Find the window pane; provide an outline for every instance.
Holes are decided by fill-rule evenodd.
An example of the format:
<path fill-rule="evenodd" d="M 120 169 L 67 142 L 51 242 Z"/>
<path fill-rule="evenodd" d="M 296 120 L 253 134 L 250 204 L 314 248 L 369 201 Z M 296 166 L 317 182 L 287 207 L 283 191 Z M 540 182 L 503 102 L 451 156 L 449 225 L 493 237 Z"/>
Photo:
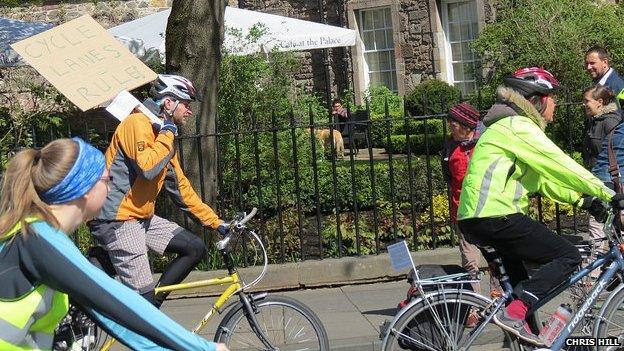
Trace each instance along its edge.
<path fill-rule="evenodd" d="M 456 22 L 460 20 L 460 12 L 459 7 L 457 3 L 449 3 L 448 6 L 448 21 L 451 22 Z"/>
<path fill-rule="evenodd" d="M 394 41 L 391 28 L 390 30 L 389 28 L 387 31 L 386 29 L 386 39 L 387 47 L 390 48 L 394 48 Z"/>
<path fill-rule="evenodd" d="M 452 61 L 454 62 L 461 61 L 462 56 L 461 53 L 461 43 L 453 43 L 452 45 L 451 43 Z"/>
<path fill-rule="evenodd" d="M 472 32 L 473 38 L 477 38 L 479 33 L 478 24 L 476 21 L 474 22 L 472 22 Z"/>
<path fill-rule="evenodd" d="M 466 94 L 470 93 L 474 91 L 476 91 L 476 83 L 472 82 L 468 82 L 466 83 L 465 84 L 465 92 Z"/>
<path fill-rule="evenodd" d="M 461 30 L 460 28 L 461 34 L 461 39 L 464 40 L 470 40 L 474 39 L 471 32 L 471 23 L 466 22 L 461 24 Z"/>
<path fill-rule="evenodd" d="M 461 32 L 460 25 L 461 24 L 456 23 L 450 23 L 449 26 L 449 40 L 452 42 L 458 41 L 461 39 L 460 30 Z"/>
<path fill-rule="evenodd" d="M 397 80 L 396 71 L 392 71 L 391 73 L 392 81 L 392 88 L 390 88 L 392 91 L 397 92 L 398 90 L 397 84 Z"/>
<path fill-rule="evenodd" d="M 380 50 L 381 49 L 386 49 L 387 47 L 386 42 L 386 38 L 385 31 L 381 30 L 378 30 L 373 33 L 375 33 L 375 37 L 376 49 Z"/>
<path fill-rule="evenodd" d="M 468 1 L 461 4 L 461 20 L 467 22 L 472 22 L 476 21 L 476 12 L 474 4 L 474 1 Z"/>
<path fill-rule="evenodd" d="M 373 28 L 377 29 L 379 28 L 383 28 L 384 26 L 384 17 L 383 10 L 373 10 L 371 11 L 373 14 Z"/>
<path fill-rule="evenodd" d="M 468 62 L 470 63 L 464 63 L 463 67 L 464 73 L 464 80 L 474 80 L 475 78 L 475 73 L 474 66 L 472 62 Z"/>
<path fill-rule="evenodd" d="M 464 64 L 458 63 L 453 63 L 452 65 L 453 67 L 454 81 L 460 81 L 464 80 L 463 65 Z"/>
<path fill-rule="evenodd" d="M 379 72 L 371 72 L 370 75 L 370 85 L 382 85 L 380 74 Z"/>
<path fill-rule="evenodd" d="M 463 60 L 473 60 L 473 53 L 471 49 L 470 48 L 470 42 L 463 42 L 459 45 L 461 45 L 462 55 Z"/>
<path fill-rule="evenodd" d="M 391 63 L 390 52 L 381 52 L 379 56 L 379 69 L 383 71 L 384 70 L 389 70 L 393 67 L 391 67 Z"/>
<path fill-rule="evenodd" d="M 388 27 L 392 27 L 391 13 L 390 8 L 385 8 L 384 12 L 385 16 L 385 26 Z"/>
<path fill-rule="evenodd" d="M 456 82 L 453 84 L 455 88 L 456 88 L 460 91 L 462 95 L 465 95 L 464 90 L 464 83 L 460 82 Z"/>
<path fill-rule="evenodd" d="M 379 69 L 379 55 L 376 51 L 372 53 L 368 53 L 366 54 L 366 58 L 369 70 L 370 71 L 378 71 Z"/>
<path fill-rule="evenodd" d="M 362 34 L 362 39 L 364 44 L 365 50 L 373 50 L 375 49 L 374 40 L 374 32 L 365 32 L 363 33 Z"/>
<path fill-rule="evenodd" d="M 373 11 L 363 11 L 362 20 L 362 28 L 365 30 L 372 29 L 373 21 Z"/>

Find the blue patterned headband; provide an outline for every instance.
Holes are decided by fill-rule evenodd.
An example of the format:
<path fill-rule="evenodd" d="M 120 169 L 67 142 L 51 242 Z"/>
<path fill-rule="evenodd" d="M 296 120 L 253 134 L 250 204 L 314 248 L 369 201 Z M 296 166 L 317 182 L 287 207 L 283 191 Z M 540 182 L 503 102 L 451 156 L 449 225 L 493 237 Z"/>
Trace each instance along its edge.
<path fill-rule="evenodd" d="M 49 204 L 59 204 L 71 201 L 79 198 L 83 196 L 98 182 L 105 170 L 105 159 L 102 153 L 97 149 L 78 137 L 71 138 L 78 144 L 79 148 L 77 159 L 68 173 L 60 182 L 46 191 L 40 196 L 43 201 Z"/>

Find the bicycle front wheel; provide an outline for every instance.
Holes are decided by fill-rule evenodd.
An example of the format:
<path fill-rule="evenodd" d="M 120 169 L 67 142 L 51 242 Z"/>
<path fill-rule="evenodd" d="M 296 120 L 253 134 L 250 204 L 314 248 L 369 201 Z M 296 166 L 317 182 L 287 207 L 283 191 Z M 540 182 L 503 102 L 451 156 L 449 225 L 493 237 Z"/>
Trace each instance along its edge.
<path fill-rule="evenodd" d="M 386 340 L 383 350 L 387 351 L 410 350 L 462 350 L 466 349 L 475 350 L 521 350 L 522 347 L 517 340 L 494 324 L 488 323 L 469 346 L 468 342 L 472 335 L 483 322 L 482 314 L 490 303 L 486 298 L 468 294 L 465 290 L 442 290 L 442 291 L 429 295 L 414 305 L 393 323 L 388 326 Z"/>
<path fill-rule="evenodd" d="M 326 331 L 316 314 L 306 306 L 297 300 L 283 296 L 269 296 L 254 303 L 256 309 L 254 314 L 256 322 L 255 327 L 246 314 L 246 310 L 239 301 L 227 314 L 217 329 L 215 337 L 215 342 L 225 343 L 231 350 L 312 350 L 329 351 L 329 343 Z M 261 331 L 267 337 L 272 349 L 264 344 L 258 336 L 256 331 Z"/>
<path fill-rule="evenodd" d="M 596 327 L 595 336 L 599 338 L 614 338 L 617 342 L 618 346 L 598 346 L 596 349 L 601 351 L 606 350 L 624 350 L 624 290 L 619 290 L 614 296 L 607 299 L 607 304 L 604 308 L 604 312 L 598 316 Z"/>

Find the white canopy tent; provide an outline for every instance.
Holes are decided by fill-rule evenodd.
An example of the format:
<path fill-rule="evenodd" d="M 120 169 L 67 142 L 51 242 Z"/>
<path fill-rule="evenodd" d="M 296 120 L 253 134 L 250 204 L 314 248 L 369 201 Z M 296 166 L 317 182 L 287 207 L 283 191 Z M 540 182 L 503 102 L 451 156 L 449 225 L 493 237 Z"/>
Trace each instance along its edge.
<path fill-rule="evenodd" d="M 356 44 L 356 30 L 349 29 L 259 12 L 241 9 L 227 6 L 225 12 L 225 30 L 224 49 L 235 54 L 244 55 L 262 51 L 267 52 L 274 49 L 280 51 L 291 51 L 351 46 Z M 164 44 L 167 22 L 171 9 L 163 11 L 134 20 L 109 29 L 109 33 L 115 36 L 140 58 L 147 60 L 154 58 L 156 54 L 160 55 L 161 61 L 164 61 Z M 250 45 L 241 46 L 241 37 L 247 37 L 253 28 L 262 30 L 264 34 Z"/>
<path fill-rule="evenodd" d="M 21 58 L 9 45 L 31 36 L 40 33 L 53 27 L 53 24 L 47 23 L 34 23 L 4 18 L 0 18 L 0 67 L 7 66 L 14 66 L 24 64 L 23 60 Z"/>

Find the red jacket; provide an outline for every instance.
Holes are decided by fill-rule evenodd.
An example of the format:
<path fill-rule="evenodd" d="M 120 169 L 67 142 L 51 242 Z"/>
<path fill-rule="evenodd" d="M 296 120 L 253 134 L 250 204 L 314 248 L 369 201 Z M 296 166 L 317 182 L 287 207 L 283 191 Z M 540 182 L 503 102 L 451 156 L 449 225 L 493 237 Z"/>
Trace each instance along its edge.
<path fill-rule="evenodd" d="M 479 136 L 479 132 L 475 132 L 475 136 L 469 141 L 458 142 L 451 139 L 447 140 L 443 152 L 442 167 L 444 175 L 449 186 L 450 198 L 450 216 L 453 223 L 457 223 L 457 212 L 462 185 L 463 180 L 465 176 L 469 161 L 472 155 L 474 148 Z"/>

